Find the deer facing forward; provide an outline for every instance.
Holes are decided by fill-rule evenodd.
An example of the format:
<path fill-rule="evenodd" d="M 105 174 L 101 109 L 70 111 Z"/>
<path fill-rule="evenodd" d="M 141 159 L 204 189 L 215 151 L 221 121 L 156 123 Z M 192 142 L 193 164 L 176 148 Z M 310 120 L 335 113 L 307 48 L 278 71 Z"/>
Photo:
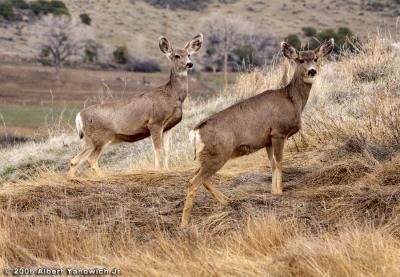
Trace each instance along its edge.
<path fill-rule="evenodd" d="M 188 80 L 187 71 L 194 66 L 189 56 L 198 51 L 201 47 L 203 40 L 203 34 L 198 34 L 184 48 L 174 49 L 168 40 L 162 36 L 159 40 L 160 50 L 165 54 L 171 63 L 170 80 L 164 85 L 146 93 L 139 93 L 129 99 L 105 104 L 93 105 L 79 112 L 76 117 L 76 125 L 80 138 L 84 140 L 84 148 L 78 155 L 71 160 L 68 175 L 73 178 L 81 162 L 87 160 L 92 168 L 96 173 L 101 174 L 98 164 L 98 160 L 104 148 L 110 143 L 129 142 L 134 142 L 151 136 L 155 157 L 155 168 L 159 168 L 163 148 L 163 164 L 166 169 L 168 165 L 169 136 L 168 131 L 182 120 L 182 106 L 188 92 Z"/>
<path fill-rule="evenodd" d="M 184 207 L 181 226 L 186 226 L 189 221 L 195 195 L 200 186 L 204 185 L 214 199 L 221 203 L 226 202 L 224 196 L 212 187 L 211 178 L 229 159 L 249 154 L 265 147 L 272 169 L 272 183 L 271 192 L 275 195 L 282 195 L 282 162 L 284 146 L 287 139 L 299 131 L 301 127 L 301 115 L 308 100 L 311 88 L 320 67 L 321 59 L 333 51 L 334 43 L 332 38 L 313 51 L 298 51 L 284 41 L 281 46 L 284 57 L 296 61 L 296 68 L 292 79 L 288 85 L 280 89 L 266 91 L 251 98 L 242 101 L 200 122 L 191 133 L 191 138 L 195 148 L 195 154 L 200 166 L 195 175 L 189 182 L 187 196 Z"/>

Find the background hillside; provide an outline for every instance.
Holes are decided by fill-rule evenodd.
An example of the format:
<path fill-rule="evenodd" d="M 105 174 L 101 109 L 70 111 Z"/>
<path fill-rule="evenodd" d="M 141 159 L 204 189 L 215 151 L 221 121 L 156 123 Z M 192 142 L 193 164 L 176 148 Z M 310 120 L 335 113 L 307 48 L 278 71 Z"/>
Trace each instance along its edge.
<path fill-rule="evenodd" d="M 157 39 L 161 34 L 166 35 L 173 41 L 182 45 L 194 34 L 202 31 L 202 27 L 212 13 L 218 13 L 222 17 L 232 15 L 238 19 L 242 19 L 249 22 L 251 27 L 269 36 L 281 39 L 290 34 L 302 35 L 302 27 L 311 26 L 319 30 L 342 27 L 348 27 L 364 39 L 369 32 L 374 32 L 383 27 L 392 32 L 396 31 L 396 19 L 400 12 L 399 4 L 394 0 L 375 1 L 371 0 L 355 0 L 351 1 L 339 0 L 273 0 L 269 1 L 255 0 L 222 1 L 224 0 L 192 1 L 178 0 L 174 1 L 128 0 L 66 0 L 65 3 L 74 19 L 79 20 L 80 13 L 88 13 L 92 19 L 91 28 L 96 40 L 107 48 L 113 48 L 117 46 L 126 44 L 135 55 L 146 55 L 151 56 L 158 60 L 164 61 L 160 55 L 157 43 Z M 39 27 L 35 19 L 28 22 L 0 23 L 0 53 L 4 55 L 31 58 L 37 55 L 37 32 Z M 168 10 L 163 3 L 171 3 Z"/>

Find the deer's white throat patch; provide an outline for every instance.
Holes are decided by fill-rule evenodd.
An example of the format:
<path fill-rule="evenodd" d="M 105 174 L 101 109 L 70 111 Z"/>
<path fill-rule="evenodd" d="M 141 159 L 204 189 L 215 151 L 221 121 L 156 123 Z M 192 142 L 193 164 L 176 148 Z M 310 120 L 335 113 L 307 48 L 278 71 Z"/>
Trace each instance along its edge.
<path fill-rule="evenodd" d="M 186 71 L 178 72 L 177 71 L 177 75 L 183 77 L 187 77 L 188 76 L 188 72 L 185 70 Z"/>

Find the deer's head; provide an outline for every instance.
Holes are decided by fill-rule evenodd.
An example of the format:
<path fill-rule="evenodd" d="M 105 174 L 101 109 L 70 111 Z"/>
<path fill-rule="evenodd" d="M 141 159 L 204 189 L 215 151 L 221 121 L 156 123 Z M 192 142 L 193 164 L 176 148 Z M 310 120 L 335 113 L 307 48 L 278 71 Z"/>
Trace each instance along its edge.
<path fill-rule="evenodd" d="M 304 82 L 309 84 L 313 83 L 319 71 L 321 62 L 322 59 L 331 53 L 334 47 L 334 39 L 332 38 L 324 43 L 314 50 L 303 51 L 299 51 L 289 44 L 283 41 L 281 45 L 284 56 L 295 61 L 297 66 L 295 74 L 302 77 Z"/>
<path fill-rule="evenodd" d="M 167 57 L 171 62 L 171 64 L 175 72 L 179 74 L 184 74 L 193 67 L 193 63 L 190 57 L 192 54 L 197 52 L 201 48 L 203 40 L 203 34 L 199 34 L 186 44 L 184 48 L 173 48 L 171 44 L 166 37 L 159 37 L 159 45 L 160 49 Z"/>

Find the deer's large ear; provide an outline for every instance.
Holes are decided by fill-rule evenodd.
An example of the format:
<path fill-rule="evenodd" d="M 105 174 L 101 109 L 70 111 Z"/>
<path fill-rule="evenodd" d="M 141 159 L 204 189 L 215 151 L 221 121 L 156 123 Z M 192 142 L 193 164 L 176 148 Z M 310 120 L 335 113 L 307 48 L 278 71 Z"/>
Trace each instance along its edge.
<path fill-rule="evenodd" d="M 185 48 L 188 52 L 190 54 L 197 52 L 201 47 L 203 42 L 203 34 L 199 33 L 201 34 L 196 35 L 191 41 L 186 44 Z"/>
<path fill-rule="evenodd" d="M 298 52 L 294 47 L 289 44 L 285 42 L 282 42 L 281 45 L 283 55 L 289 59 L 294 59 L 298 58 Z"/>
<path fill-rule="evenodd" d="M 159 39 L 159 45 L 160 49 L 164 54 L 168 55 L 172 53 L 172 47 L 170 43 L 167 38 L 166 38 L 162 36 Z"/>
<path fill-rule="evenodd" d="M 333 51 L 334 47 L 334 40 L 332 37 L 331 39 L 322 44 L 321 46 L 314 50 L 315 52 L 318 57 L 324 57 L 328 55 Z"/>

